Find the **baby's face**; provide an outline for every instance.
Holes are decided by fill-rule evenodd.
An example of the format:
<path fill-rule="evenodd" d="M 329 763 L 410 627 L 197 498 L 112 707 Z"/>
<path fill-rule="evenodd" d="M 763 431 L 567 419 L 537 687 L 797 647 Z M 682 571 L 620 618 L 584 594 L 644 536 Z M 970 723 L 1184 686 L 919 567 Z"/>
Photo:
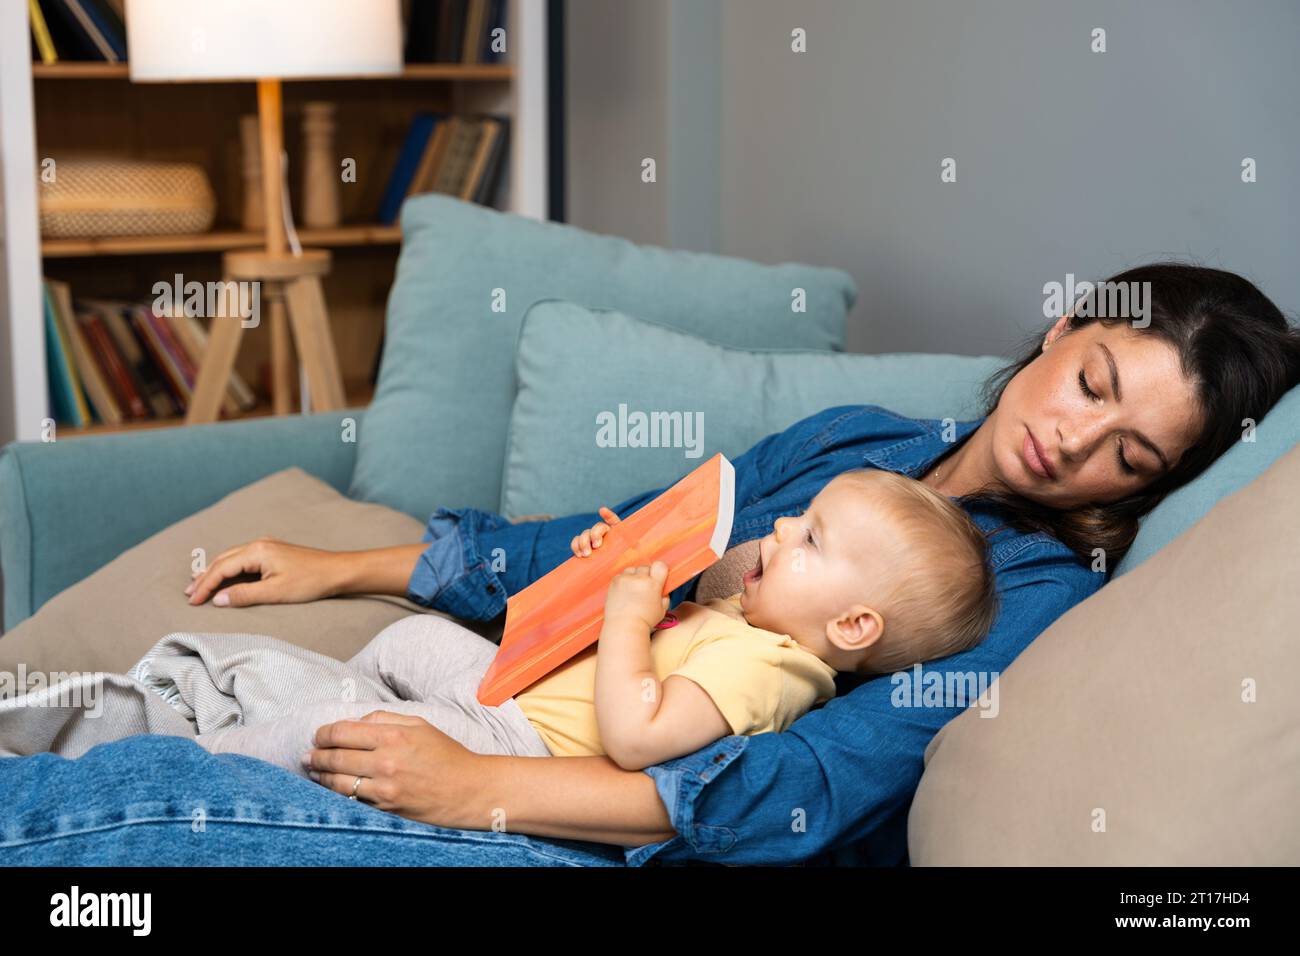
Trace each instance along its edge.
<path fill-rule="evenodd" d="M 889 489 L 881 486 L 879 495 L 869 490 L 871 475 L 835 478 L 816 496 L 802 515 L 777 519 L 773 532 L 761 540 L 759 563 L 745 575 L 740 605 L 748 622 L 757 627 L 790 635 L 819 655 L 826 641 L 826 624 L 865 600 L 874 583 L 886 579 L 892 547 L 889 540 L 887 514 Z"/>

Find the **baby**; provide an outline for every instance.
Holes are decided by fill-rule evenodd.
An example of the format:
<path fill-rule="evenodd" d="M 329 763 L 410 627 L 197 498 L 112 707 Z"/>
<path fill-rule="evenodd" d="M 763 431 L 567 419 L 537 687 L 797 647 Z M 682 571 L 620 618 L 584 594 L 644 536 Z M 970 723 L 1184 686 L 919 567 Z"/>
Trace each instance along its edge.
<path fill-rule="evenodd" d="M 475 752 L 538 756 L 604 754 L 626 769 L 640 769 L 688 754 L 726 735 L 782 731 L 809 709 L 834 696 L 836 673 L 885 674 L 967 649 L 980 642 L 996 618 L 997 597 L 984 534 L 958 506 L 920 483 L 884 470 L 859 470 L 838 475 L 799 516 L 780 518 L 759 545 L 757 564 L 744 575 L 740 594 L 702 604 L 684 602 L 666 617 L 665 565 L 631 568 L 610 581 L 599 642 L 497 708 L 477 703 L 476 689 L 497 650 L 495 643 L 436 615 L 413 615 L 386 628 L 348 664 L 402 698 L 389 704 L 334 702 L 307 705 L 271 722 L 199 735 L 198 742 L 210 750 L 246 753 L 301 772 L 300 755 L 312 747 L 316 727 L 382 709 L 420 716 Z M 602 522 L 572 540 L 577 557 L 589 556 L 618 518 L 601 508 Z"/>

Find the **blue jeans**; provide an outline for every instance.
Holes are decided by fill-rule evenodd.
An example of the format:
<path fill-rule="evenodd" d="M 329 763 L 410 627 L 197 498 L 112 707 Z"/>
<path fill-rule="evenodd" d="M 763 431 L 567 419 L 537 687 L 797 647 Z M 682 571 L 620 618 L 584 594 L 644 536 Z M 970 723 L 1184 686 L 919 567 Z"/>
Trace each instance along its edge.
<path fill-rule="evenodd" d="M 140 735 L 94 748 L 75 761 L 48 754 L 0 759 L 0 865 L 178 866 L 241 865 L 340 866 L 425 865 L 452 866 L 620 866 L 625 862 L 622 848 L 603 844 L 533 838 L 520 834 L 449 829 L 411 821 L 348 798 L 269 763 L 234 754 L 211 755 L 187 738 Z"/>

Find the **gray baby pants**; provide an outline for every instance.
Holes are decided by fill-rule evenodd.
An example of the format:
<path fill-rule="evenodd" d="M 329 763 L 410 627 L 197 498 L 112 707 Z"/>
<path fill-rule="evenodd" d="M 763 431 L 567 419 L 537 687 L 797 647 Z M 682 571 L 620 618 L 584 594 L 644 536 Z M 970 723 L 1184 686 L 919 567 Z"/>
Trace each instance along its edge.
<path fill-rule="evenodd" d="M 356 720 L 378 709 L 421 717 L 475 753 L 523 756 L 550 756 L 549 750 L 513 698 L 494 708 L 480 704 L 476 698 L 477 687 L 498 649 L 497 645 L 449 620 L 435 615 L 418 614 L 399 620 L 383 630 L 347 664 L 361 674 L 391 689 L 401 700 L 397 702 L 367 702 L 345 701 L 307 704 L 269 722 L 233 727 L 196 736 L 196 742 L 212 753 L 232 752 L 253 756 L 305 775 L 300 756 L 314 747 L 314 735 L 319 726 L 339 720 Z"/>

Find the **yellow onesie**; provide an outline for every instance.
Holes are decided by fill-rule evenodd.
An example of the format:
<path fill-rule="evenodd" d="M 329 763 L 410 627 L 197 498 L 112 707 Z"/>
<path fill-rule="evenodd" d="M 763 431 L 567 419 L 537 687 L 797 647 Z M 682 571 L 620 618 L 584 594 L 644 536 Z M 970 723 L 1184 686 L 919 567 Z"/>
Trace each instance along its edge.
<path fill-rule="evenodd" d="M 660 681 L 675 673 L 693 680 L 708 693 L 736 735 L 746 735 L 783 730 L 815 705 L 835 696 L 834 669 L 790 637 L 750 626 L 741 613 L 739 595 L 701 605 L 686 601 L 673 610 L 678 625 L 654 631 L 650 644 L 654 673 Z M 597 644 L 592 646 L 514 698 L 553 756 L 603 755 L 594 702 Z"/>

